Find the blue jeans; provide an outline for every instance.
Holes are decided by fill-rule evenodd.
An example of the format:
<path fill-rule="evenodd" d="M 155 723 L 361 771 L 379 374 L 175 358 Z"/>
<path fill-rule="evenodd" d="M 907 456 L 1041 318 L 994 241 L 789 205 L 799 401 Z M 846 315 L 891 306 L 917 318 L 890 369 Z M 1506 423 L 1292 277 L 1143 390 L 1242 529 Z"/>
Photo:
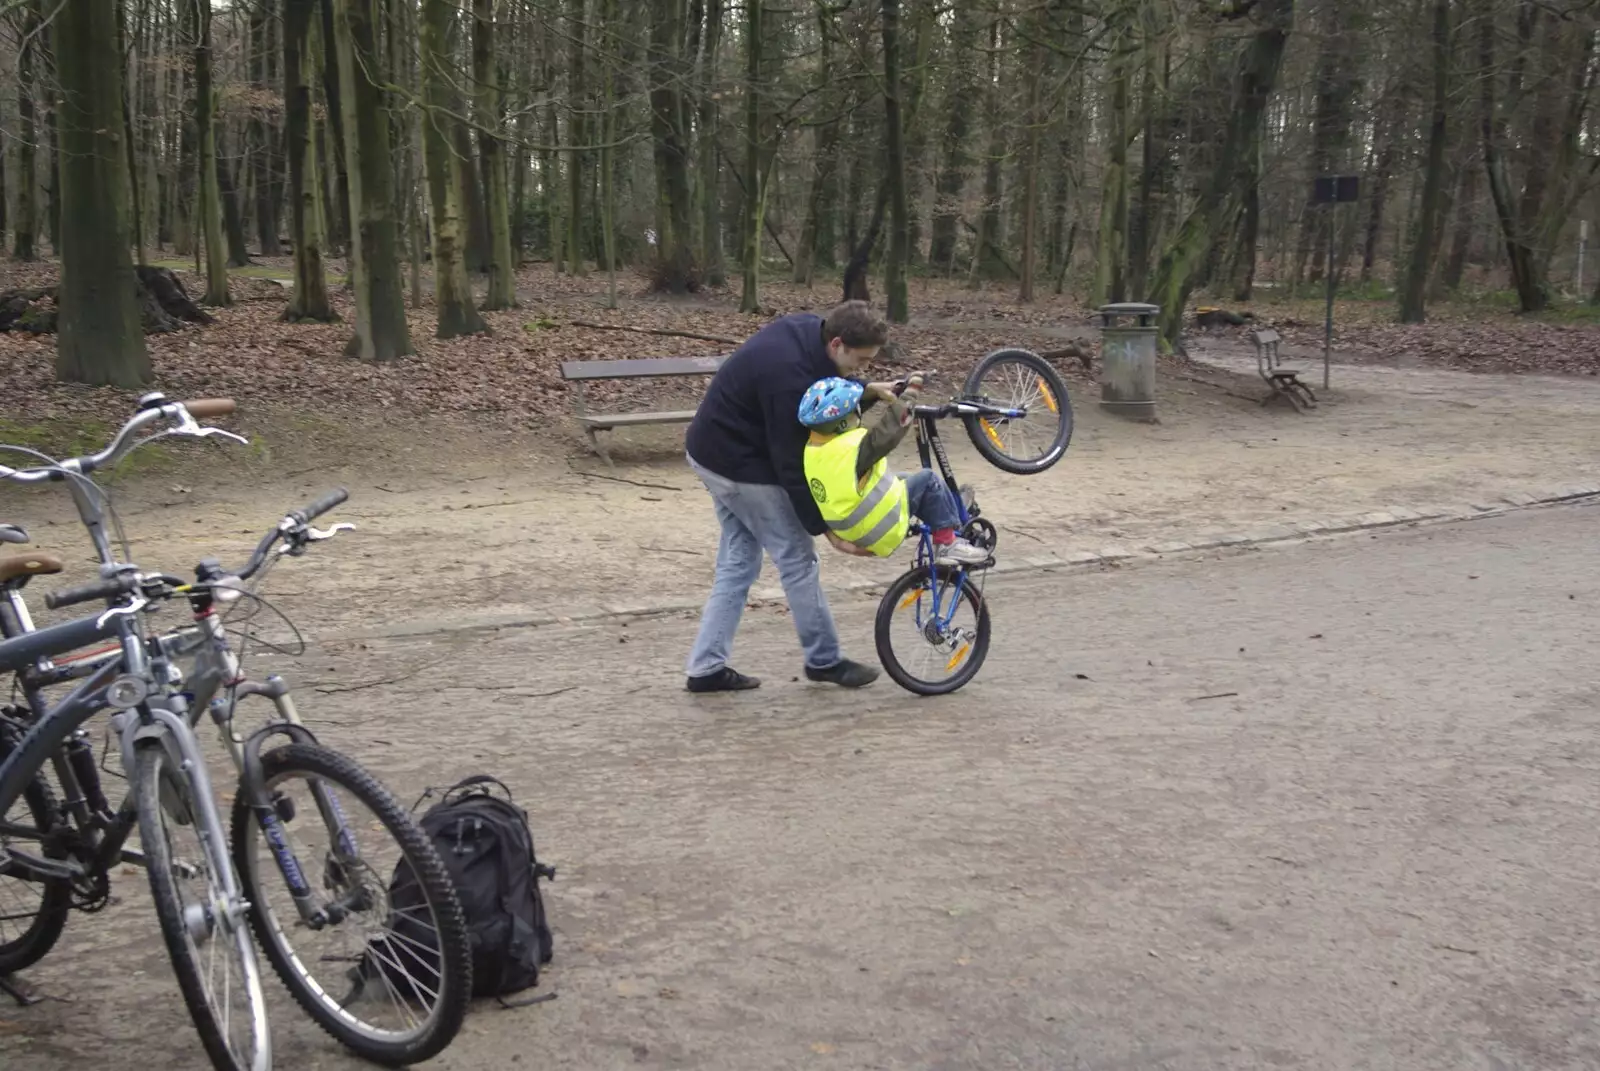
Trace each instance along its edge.
<path fill-rule="evenodd" d="M 931 469 L 920 469 L 903 475 L 907 488 L 909 512 L 933 530 L 956 528 L 960 522 L 957 503 L 939 473 Z"/>
<path fill-rule="evenodd" d="M 751 588 L 761 571 L 764 550 L 776 565 L 808 668 L 830 668 L 842 660 L 837 631 L 820 582 L 820 567 L 813 538 L 804 528 L 786 491 L 780 486 L 734 482 L 704 468 L 689 457 L 689 463 L 710 492 L 721 529 L 714 584 L 704 608 L 699 631 L 686 665 L 689 677 L 709 676 L 724 667 Z"/>

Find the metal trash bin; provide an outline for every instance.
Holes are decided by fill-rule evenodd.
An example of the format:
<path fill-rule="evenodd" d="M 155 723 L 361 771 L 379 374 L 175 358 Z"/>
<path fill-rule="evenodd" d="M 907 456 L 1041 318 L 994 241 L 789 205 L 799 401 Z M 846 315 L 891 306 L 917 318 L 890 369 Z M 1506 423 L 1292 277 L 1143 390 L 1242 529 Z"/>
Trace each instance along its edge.
<path fill-rule="evenodd" d="M 1102 339 L 1101 406 L 1107 411 L 1133 419 L 1152 422 L 1156 420 L 1155 405 L 1156 363 L 1159 329 L 1155 321 L 1160 311 L 1158 306 L 1141 303 L 1117 303 L 1104 306 L 1096 312 L 1101 321 Z"/>

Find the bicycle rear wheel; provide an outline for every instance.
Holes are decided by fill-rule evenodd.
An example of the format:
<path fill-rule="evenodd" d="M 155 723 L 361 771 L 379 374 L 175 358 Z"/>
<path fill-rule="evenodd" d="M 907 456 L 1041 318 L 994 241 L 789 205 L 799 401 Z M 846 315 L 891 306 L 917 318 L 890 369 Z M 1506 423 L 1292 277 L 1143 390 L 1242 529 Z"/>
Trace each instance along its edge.
<path fill-rule="evenodd" d="M 1060 460 L 1069 445 L 1074 423 L 1066 387 L 1058 372 L 1047 362 L 1029 350 L 1003 349 L 987 354 L 974 368 L 964 384 L 964 394 L 970 398 L 982 398 L 999 407 L 1028 410 L 1026 417 L 1010 418 L 967 416 L 963 419 L 970 440 L 983 457 L 998 468 L 1014 474 L 1027 475 L 1043 472 Z"/>
<path fill-rule="evenodd" d="M 362 1057 L 391 1066 L 426 1061 L 449 1045 L 462 1025 L 472 985 L 471 951 L 462 910 L 452 882 L 431 843 L 384 787 L 349 757 L 322 747 L 296 743 L 261 754 L 265 790 L 273 801 L 274 832 L 293 854 L 315 904 L 330 920 L 315 928 L 305 923 L 275 858 L 271 838 L 240 792 L 232 812 L 232 847 L 258 941 L 280 979 L 303 1008 L 328 1033 Z M 394 903 L 389 892 L 403 876 L 406 902 Z"/>
<path fill-rule="evenodd" d="M 6 863 L 0 862 L 0 975 L 21 971 L 40 961 L 54 946 L 64 930 L 71 903 L 71 884 L 65 880 L 37 881 L 9 873 Z M 36 778 L 0 820 L 20 825 L 28 825 L 44 834 L 51 830 L 56 812 L 54 796 L 43 776 Z M 0 738 L 0 760 L 8 751 Z M 31 843 L 22 850 L 33 850 Z M 5 845 L 0 842 L 0 856 Z"/>
<path fill-rule="evenodd" d="M 231 865 L 226 846 L 208 836 L 191 781 L 164 742 L 141 745 L 135 759 L 135 797 L 145 864 L 159 921 L 180 988 L 206 1052 L 218 1071 L 267 1071 L 271 1065 L 270 1037 L 258 963 L 238 895 L 229 896 L 226 876 Z"/>
<path fill-rule="evenodd" d="M 987 606 L 976 587 L 962 570 L 952 567 L 919 565 L 896 579 L 882 597 L 875 619 L 875 643 L 880 660 L 892 679 L 911 692 L 927 696 L 947 694 L 961 688 L 975 676 L 986 657 L 990 639 L 990 620 Z"/>

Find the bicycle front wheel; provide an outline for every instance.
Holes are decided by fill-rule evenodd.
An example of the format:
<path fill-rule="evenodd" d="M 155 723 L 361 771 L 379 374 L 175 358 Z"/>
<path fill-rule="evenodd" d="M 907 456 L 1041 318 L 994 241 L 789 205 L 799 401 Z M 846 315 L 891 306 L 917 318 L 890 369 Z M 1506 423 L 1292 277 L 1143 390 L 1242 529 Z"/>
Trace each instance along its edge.
<path fill-rule="evenodd" d="M 398 1066 L 429 1059 L 451 1043 L 463 1022 L 472 984 L 471 952 L 462 910 L 452 883 L 430 840 L 384 787 L 349 757 L 319 746 L 289 743 L 261 755 L 265 789 L 273 804 L 266 828 L 240 792 L 232 812 L 233 851 L 259 943 L 285 987 L 323 1029 L 360 1056 L 379 1063 Z M 280 851 L 292 854 L 308 907 L 303 914 L 278 861 Z"/>
<path fill-rule="evenodd" d="M 990 640 L 990 619 L 986 603 L 967 573 L 949 566 L 919 566 L 898 577 L 883 595 L 875 619 L 875 643 L 880 660 L 892 679 L 911 692 L 927 696 L 947 694 L 961 688 L 976 675 L 986 656 Z"/>
<path fill-rule="evenodd" d="M 1021 475 L 1037 474 L 1051 467 L 1063 456 L 1070 442 L 1074 419 L 1065 385 L 1057 371 L 1040 356 L 1023 349 L 1003 349 L 988 354 L 973 369 L 964 386 L 964 394 L 1009 409 L 1026 409 L 1026 416 L 1014 418 L 967 416 L 963 418 L 967 433 L 977 451 L 992 464 L 1006 472 Z"/>
<path fill-rule="evenodd" d="M 164 743 L 141 745 L 135 760 L 135 798 L 146 869 L 159 922 L 182 994 L 212 1065 L 220 1071 L 267 1071 L 271 1065 L 270 1037 L 258 964 L 238 896 L 229 896 L 226 876 L 231 865 L 224 842 L 210 838 L 192 782 Z"/>

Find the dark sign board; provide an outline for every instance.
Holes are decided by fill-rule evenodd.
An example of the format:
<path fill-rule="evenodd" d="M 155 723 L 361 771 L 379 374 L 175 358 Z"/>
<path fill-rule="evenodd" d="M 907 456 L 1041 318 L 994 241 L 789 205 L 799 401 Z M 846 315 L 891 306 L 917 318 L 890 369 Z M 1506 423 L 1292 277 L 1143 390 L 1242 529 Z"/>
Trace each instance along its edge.
<path fill-rule="evenodd" d="M 1359 176 L 1322 176 L 1314 179 L 1312 203 L 1320 204 L 1343 203 L 1355 202 L 1359 200 Z"/>

